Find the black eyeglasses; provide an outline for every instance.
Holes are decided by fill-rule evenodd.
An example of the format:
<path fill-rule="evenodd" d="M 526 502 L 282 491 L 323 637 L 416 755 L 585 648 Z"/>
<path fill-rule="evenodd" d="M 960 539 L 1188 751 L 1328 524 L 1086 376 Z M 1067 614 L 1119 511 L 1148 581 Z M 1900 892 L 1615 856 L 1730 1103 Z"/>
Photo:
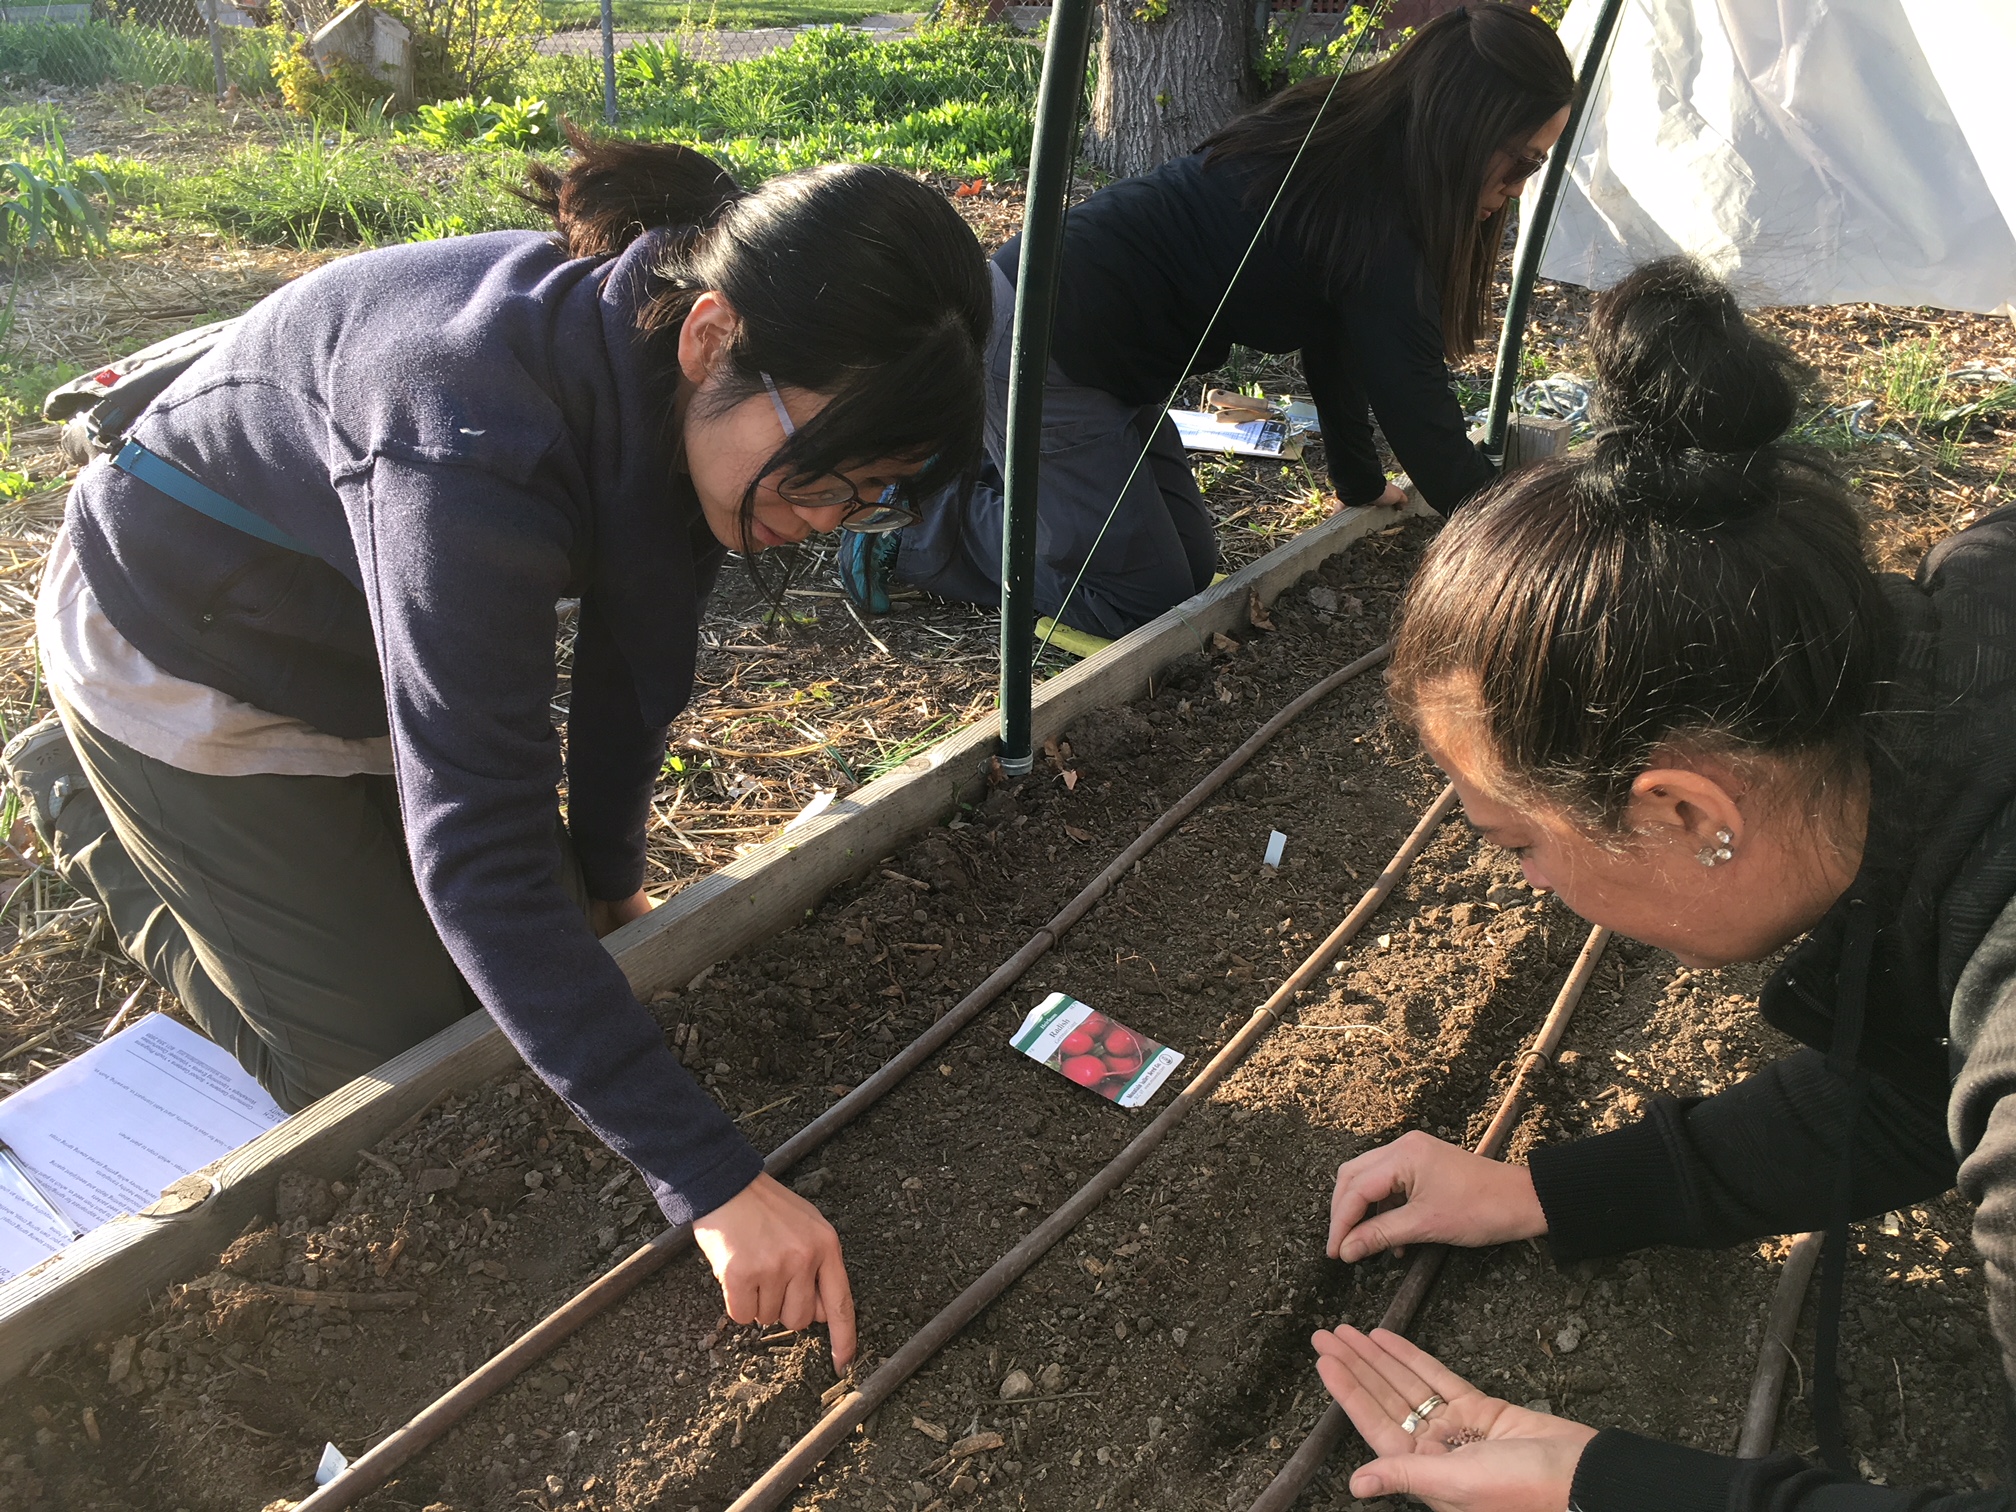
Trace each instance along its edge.
<path fill-rule="evenodd" d="M 816 511 L 848 506 L 851 510 L 839 523 L 839 528 L 862 534 L 888 533 L 918 522 L 919 514 L 891 502 L 897 494 L 897 485 L 888 485 L 874 501 L 863 499 L 856 484 L 841 475 L 828 473 L 797 483 L 779 483 L 775 491 L 788 505 Z M 795 435 L 796 428 L 770 375 L 766 372 L 760 374 L 787 440 Z"/>

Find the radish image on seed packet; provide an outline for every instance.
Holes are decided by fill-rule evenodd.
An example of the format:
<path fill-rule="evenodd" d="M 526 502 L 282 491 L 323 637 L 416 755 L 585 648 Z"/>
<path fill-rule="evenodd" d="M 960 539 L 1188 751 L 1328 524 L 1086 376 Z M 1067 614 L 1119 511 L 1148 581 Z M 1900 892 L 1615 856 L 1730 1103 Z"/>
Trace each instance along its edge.
<path fill-rule="evenodd" d="M 1131 1030 L 1064 993 L 1053 993 L 1031 1011 L 1011 1041 L 1012 1047 L 1123 1108 L 1135 1108 L 1149 1100 L 1184 1059 L 1182 1054 Z"/>

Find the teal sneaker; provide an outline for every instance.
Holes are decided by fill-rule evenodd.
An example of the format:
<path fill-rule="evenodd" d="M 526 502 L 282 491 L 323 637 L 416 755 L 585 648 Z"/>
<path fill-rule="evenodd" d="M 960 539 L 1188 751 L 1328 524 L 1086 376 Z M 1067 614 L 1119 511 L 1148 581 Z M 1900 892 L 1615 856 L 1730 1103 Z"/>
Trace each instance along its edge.
<path fill-rule="evenodd" d="M 879 616 L 889 614 L 893 608 L 888 590 L 901 544 L 901 531 L 866 534 L 843 530 L 837 556 L 836 576 L 848 599 L 866 613 Z"/>

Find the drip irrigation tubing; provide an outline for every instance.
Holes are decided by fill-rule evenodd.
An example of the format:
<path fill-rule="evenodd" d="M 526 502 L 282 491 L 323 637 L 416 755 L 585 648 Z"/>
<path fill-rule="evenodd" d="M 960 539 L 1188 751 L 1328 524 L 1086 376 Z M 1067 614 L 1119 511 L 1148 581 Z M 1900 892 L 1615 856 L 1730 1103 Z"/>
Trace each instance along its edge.
<path fill-rule="evenodd" d="M 1542 1068 L 1551 1065 L 1571 1019 L 1607 945 L 1612 931 L 1602 926 L 1594 926 L 1530 1048 L 1523 1055 L 1491 1121 L 1475 1148 L 1475 1153 L 1495 1160 L 1503 1151 L 1524 1112 L 1534 1079 Z M 1286 1512 L 1342 1439 L 1350 1421 L 1341 1407 L 1332 1402 L 1287 1462 L 1249 1508 L 1249 1512 Z M 1450 1253 L 1445 1244 L 1416 1246 L 1413 1259 L 1377 1327 L 1405 1335 Z"/>
<path fill-rule="evenodd" d="M 1800 1234 L 1792 1245 L 1770 1302 L 1763 1341 L 1736 1450 L 1738 1459 L 1762 1458 L 1771 1452 L 1788 1364 L 1792 1361 L 1796 1329 L 1811 1278 L 1820 1255 L 1824 1233 L 1817 1231 Z"/>
<path fill-rule="evenodd" d="M 1147 1127 L 1065 1202 L 899 1348 L 861 1384 L 841 1397 L 818 1423 L 731 1504 L 727 1512 L 768 1512 L 786 1501 L 834 1448 L 954 1337 L 1117 1189 L 1267 1034 L 1299 992 L 1318 979 L 1334 957 L 1360 932 L 1457 804 L 1454 787 L 1446 787 L 1351 911 Z"/>
<path fill-rule="evenodd" d="M 895 1057 L 766 1157 L 765 1172 L 780 1176 L 850 1124 L 1007 991 L 1155 846 L 1172 832 L 1290 723 L 1340 686 L 1384 662 L 1393 648 L 1389 641 L 1317 681 L 1280 710 L 1158 818 L 1010 957 Z M 379 1488 L 412 1459 L 591 1320 L 610 1308 L 692 1243 L 691 1224 L 663 1230 L 527 1330 L 296 1506 L 295 1512 L 337 1512 Z"/>

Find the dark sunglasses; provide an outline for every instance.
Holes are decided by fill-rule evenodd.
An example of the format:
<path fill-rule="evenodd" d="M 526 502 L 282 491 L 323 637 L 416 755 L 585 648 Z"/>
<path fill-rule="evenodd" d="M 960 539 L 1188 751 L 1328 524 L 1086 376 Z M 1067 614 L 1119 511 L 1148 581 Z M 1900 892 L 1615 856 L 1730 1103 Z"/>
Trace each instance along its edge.
<path fill-rule="evenodd" d="M 1548 159 L 1548 154 L 1508 150 L 1509 166 L 1501 181 L 1501 186 L 1509 188 L 1521 185 L 1544 167 Z"/>
<path fill-rule="evenodd" d="M 795 483 L 779 483 L 776 488 L 777 495 L 793 507 L 816 510 L 847 507 L 851 510 L 839 523 L 838 528 L 862 534 L 888 533 L 918 522 L 919 514 L 891 502 L 899 492 L 896 485 L 887 486 L 873 501 L 863 499 L 855 483 L 839 475 L 828 473 Z M 760 374 L 787 440 L 797 432 L 771 376 L 766 372 Z"/>

